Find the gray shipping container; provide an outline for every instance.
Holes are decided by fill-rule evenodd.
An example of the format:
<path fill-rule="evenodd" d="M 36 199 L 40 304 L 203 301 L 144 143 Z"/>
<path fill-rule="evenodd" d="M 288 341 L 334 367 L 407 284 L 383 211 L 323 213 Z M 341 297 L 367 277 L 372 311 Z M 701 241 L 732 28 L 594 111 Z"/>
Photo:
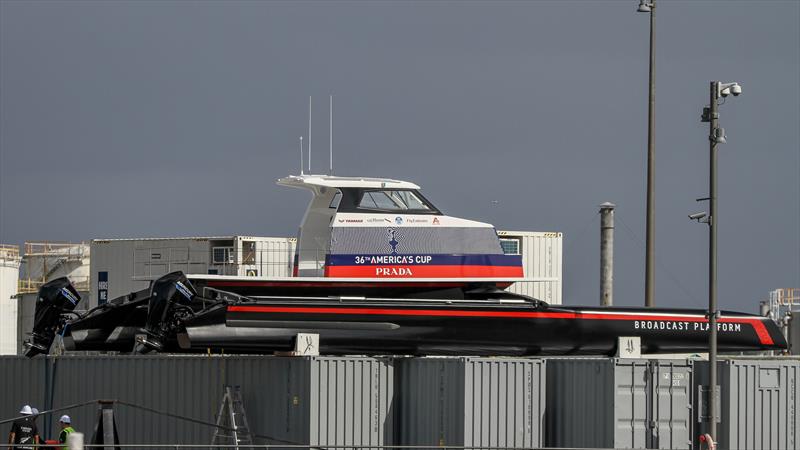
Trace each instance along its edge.
<path fill-rule="evenodd" d="M 717 434 L 718 449 L 767 450 L 774 449 L 793 450 L 800 449 L 797 436 L 800 426 L 800 398 L 798 392 L 800 377 L 800 360 L 772 358 L 768 359 L 731 358 L 718 362 L 718 374 L 721 406 Z M 699 361 L 694 364 L 696 368 L 695 389 L 696 419 L 698 423 L 698 436 L 707 432 L 708 423 L 707 400 L 700 395 L 701 385 L 707 385 L 708 361 Z"/>
<path fill-rule="evenodd" d="M 436 446 L 457 445 L 483 447 L 529 448 L 542 446 L 545 397 L 544 386 L 545 376 L 544 359 L 454 357 L 450 358 L 411 358 L 395 360 L 397 387 L 398 445 L 421 445 Z"/>
<path fill-rule="evenodd" d="M 557 447 L 639 449 L 691 449 L 691 398 L 693 367 L 692 361 L 602 358 L 549 358 L 547 362 L 547 402 L 546 425 L 547 446 Z"/>
<path fill-rule="evenodd" d="M 243 402 L 248 421 L 257 443 L 328 445 L 379 445 L 391 443 L 394 437 L 391 402 L 393 397 L 393 366 L 390 360 L 364 357 L 303 357 L 291 358 L 248 356 L 209 356 L 160 355 L 156 356 L 64 356 L 55 358 L 0 357 L 0 377 L 5 388 L 0 391 L 0 418 L 13 418 L 23 404 L 30 404 L 42 410 L 49 407 L 60 407 L 98 399 L 113 399 L 169 413 L 213 423 L 219 410 L 225 384 L 241 386 Z M 121 404 L 114 409 L 122 443 L 135 444 L 210 444 L 214 428 L 160 415 Z M 67 411 L 77 429 L 91 435 L 96 421 L 97 405 L 87 405 Z M 45 418 L 40 418 L 39 425 L 43 436 L 54 436 L 60 411 L 46 428 Z M 54 378 L 52 404 L 46 401 L 47 377 Z"/>

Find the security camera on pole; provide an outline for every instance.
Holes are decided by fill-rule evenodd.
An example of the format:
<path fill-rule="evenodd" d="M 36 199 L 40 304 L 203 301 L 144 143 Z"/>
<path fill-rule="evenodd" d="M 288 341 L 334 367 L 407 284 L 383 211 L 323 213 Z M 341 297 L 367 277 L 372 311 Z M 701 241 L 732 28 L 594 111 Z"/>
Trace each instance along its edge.
<path fill-rule="evenodd" d="M 709 189 L 709 197 L 700 200 L 709 200 L 709 214 L 699 213 L 690 215 L 689 218 L 709 225 L 709 307 L 708 311 L 709 325 L 709 353 L 708 408 L 710 419 L 709 430 L 708 434 L 712 441 L 717 439 L 717 401 L 719 394 L 717 387 L 717 323 L 719 316 L 717 305 L 717 177 L 717 145 L 726 143 L 725 130 L 718 126 L 719 115 L 718 110 L 720 97 L 725 98 L 730 95 L 737 96 L 743 92 L 741 87 L 737 82 L 723 83 L 714 80 L 710 84 L 710 102 L 708 107 L 704 108 L 701 121 L 709 123 L 710 166 Z"/>

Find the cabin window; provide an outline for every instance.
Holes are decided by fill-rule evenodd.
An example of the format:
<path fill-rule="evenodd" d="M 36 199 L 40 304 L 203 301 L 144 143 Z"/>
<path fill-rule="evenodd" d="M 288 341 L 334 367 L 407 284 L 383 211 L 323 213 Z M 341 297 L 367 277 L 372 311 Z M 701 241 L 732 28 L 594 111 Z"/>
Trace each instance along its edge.
<path fill-rule="evenodd" d="M 336 192 L 329 206 L 329 208 L 337 209 L 338 208 L 342 198 L 342 193 L 340 192 Z"/>
<path fill-rule="evenodd" d="M 397 211 L 404 210 L 429 210 L 428 205 L 413 192 L 406 190 L 376 190 L 372 191 L 365 191 L 357 207 L 361 208 L 387 210 Z"/>
<path fill-rule="evenodd" d="M 521 254 L 520 251 L 520 240 L 516 238 L 500 238 L 500 244 L 502 248 L 504 254 L 511 255 L 517 255 Z"/>
<path fill-rule="evenodd" d="M 215 264 L 228 264 L 234 262 L 234 253 L 232 247 L 213 247 L 212 252 L 212 262 Z"/>

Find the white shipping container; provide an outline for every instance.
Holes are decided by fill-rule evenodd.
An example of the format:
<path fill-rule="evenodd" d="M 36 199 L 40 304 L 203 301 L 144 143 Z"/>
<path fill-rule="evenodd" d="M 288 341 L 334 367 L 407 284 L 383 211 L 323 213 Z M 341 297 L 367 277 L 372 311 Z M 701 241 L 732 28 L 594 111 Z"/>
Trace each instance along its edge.
<path fill-rule="evenodd" d="M 561 232 L 497 231 L 505 252 L 509 254 L 521 254 L 525 277 L 536 281 L 516 282 L 506 290 L 530 296 L 551 304 L 562 304 L 562 272 L 563 262 L 562 258 L 563 236 Z"/>
<path fill-rule="evenodd" d="M 220 237 L 201 237 L 91 240 L 92 253 L 90 289 L 91 305 L 95 306 L 131 292 L 147 288 L 151 281 L 171 272 L 182 271 L 187 274 L 208 274 L 250 276 L 291 276 L 296 238 L 237 236 Z"/>
<path fill-rule="evenodd" d="M 226 236 L 222 237 L 197 237 L 150 239 L 125 239 L 93 240 L 91 244 L 92 264 L 90 284 L 91 306 L 148 287 L 151 281 L 171 272 L 179 270 L 187 274 L 208 274 L 271 277 L 289 277 L 293 274 L 294 256 L 297 242 L 295 238 L 277 237 Z M 530 281 L 515 283 L 507 290 L 533 297 L 554 304 L 562 304 L 562 233 L 553 232 L 497 231 L 506 254 L 521 254 L 525 275 Z"/>

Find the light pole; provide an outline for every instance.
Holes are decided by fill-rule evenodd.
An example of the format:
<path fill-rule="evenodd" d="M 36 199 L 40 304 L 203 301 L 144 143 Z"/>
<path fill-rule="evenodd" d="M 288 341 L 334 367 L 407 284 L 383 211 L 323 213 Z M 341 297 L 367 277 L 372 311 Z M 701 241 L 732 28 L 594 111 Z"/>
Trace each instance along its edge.
<path fill-rule="evenodd" d="M 655 170 L 654 165 L 655 151 L 654 122 L 655 88 L 655 30 L 655 18 L 656 0 L 641 0 L 637 12 L 650 13 L 650 41 L 648 121 L 647 182 L 646 228 L 645 307 L 655 307 L 655 277 L 654 273 L 655 267 L 655 211 L 654 180 Z"/>
<path fill-rule="evenodd" d="M 725 98 L 730 95 L 739 96 L 742 92 L 742 88 L 737 82 L 723 83 L 713 80 L 710 84 L 710 98 L 709 107 L 704 108 L 701 121 L 709 123 L 709 151 L 710 164 L 709 187 L 709 216 L 701 221 L 709 224 L 709 307 L 708 311 L 709 323 L 709 390 L 708 404 L 710 420 L 709 435 L 716 441 L 717 397 L 718 399 L 717 382 L 717 322 L 719 314 L 717 307 L 717 144 L 726 144 L 726 139 L 724 129 L 718 126 L 719 115 L 718 110 L 720 96 Z M 705 214 L 701 213 L 689 216 L 699 221 L 704 218 Z"/>

